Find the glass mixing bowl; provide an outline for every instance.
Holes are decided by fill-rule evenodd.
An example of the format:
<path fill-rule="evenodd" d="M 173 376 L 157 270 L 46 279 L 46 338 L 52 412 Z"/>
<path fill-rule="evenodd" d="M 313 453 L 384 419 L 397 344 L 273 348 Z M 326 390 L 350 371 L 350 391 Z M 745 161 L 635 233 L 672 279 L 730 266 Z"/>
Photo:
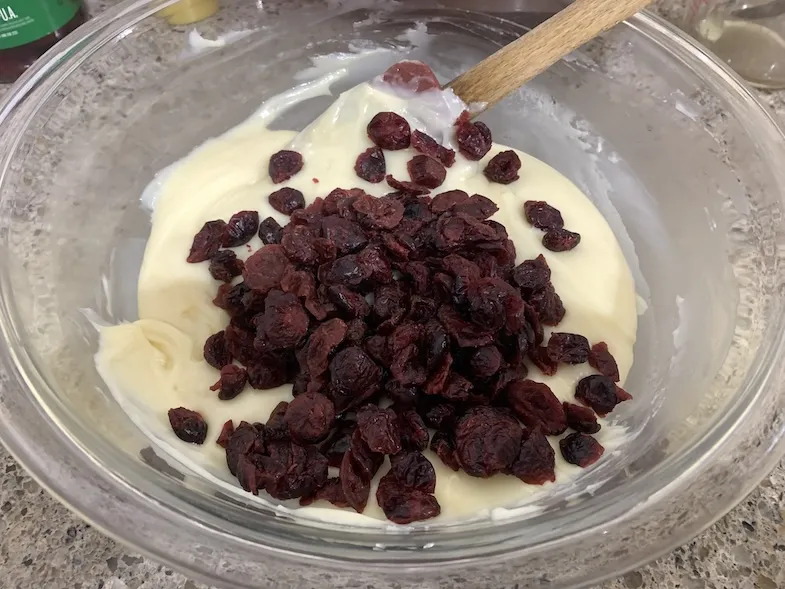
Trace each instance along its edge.
<path fill-rule="evenodd" d="M 134 285 L 149 222 L 139 205 L 140 192 L 155 172 L 186 154 L 193 146 L 243 120 L 265 99 L 297 83 L 315 55 L 356 50 L 371 43 L 387 48 L 390 63 L 405 55 L 429 61 L 445 80 L 521 34 L 553 2 L 463 1 L 436 8 L 425 2 L 381 3 L 381 10 L 364 8 L 362 3 L 313 3 L 223 0 L 220 12 L 197 26 L 209 43 L 156 17 L 161 2 L 136 0 L 103 13 L 49 53 L 19 81 L 0 105 L 0 326 L 4 337 L 0 435 L 11 452 L 50 492 L 96 526 L 135 549 L 209 583 L 235 587 L 578 587 L 626 571 L 680 544 L 716 520 L 752 489 L 782 455 L 785 412 L 783 345 L 783 228 L 785 137 L 758 102 L 731 72 L 674 28 L 644 13 L 565 59 L 485 116 L 501 142 L 532 152 L 571 179 L 597 204 L 613 227 L 633 269 L 642 304 L 634 368 L 626 387 L 636 396 L 614 417 L 630 431 L 626 445 L 583 476 L 580 491 L 558 490 L 525 511 L 496 512 L 494 518 L 452 525 L 364 528 L 310 521 L 217 485 L 161 453 L 120 408 L 96 373 L 93 361 L 98 336 L 87 319 L 113 321 L 135 318 Z M 284 114 L 279 126 L 299 128 L 326 106 L 317 99 Z M 353 68 L 339 84 L 347 86 L 376 73 Z"/>

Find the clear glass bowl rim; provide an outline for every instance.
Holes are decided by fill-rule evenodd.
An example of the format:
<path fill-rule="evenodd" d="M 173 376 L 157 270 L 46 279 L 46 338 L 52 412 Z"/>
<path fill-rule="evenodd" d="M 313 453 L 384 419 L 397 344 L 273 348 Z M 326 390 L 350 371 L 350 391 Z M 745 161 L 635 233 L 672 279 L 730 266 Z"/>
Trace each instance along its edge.
<path fill-rule="evenodd" d="M 148 485 L 135 486 L 102 466 L 76 439 L 57 426 L 58 418 L 37 402 L 39 387 L 46 386 L 22 345 L 22 329 L 13 307 L 11 281 L 3 265 L 0 269 L 0 327 L 6 345 L 0 349 L 0 357 L 9 375 L 0 398 L 0 442 L 49 493 L 98 529 L 137 551 L 211 584 L 228 583 L 207 560 L 199 559 L 199 549 L 208 549 L 220 555 L 228 570 L 242 570 L 250 558 L 278 558 L 300 566 L 310 563 L 325 569 L 344 570 L 355 555 L 347 553 L 319 553 L 281 540 L 276 533 L 296 524 L 284 522 L 266 545 L 255 544 L 227 532 L 213 513 L 197 519 L 191 513 L 157 500 Z M 0 103 L 0 126 L 12 140 L 0 145 L 0 180 L 5 173 L 10 157 L 35 110 L 21 117 L 24 99 L 34 90 L 55 91 L 58 81 L 78 67 L 82 58 L 96 48 L 176 0 L 128 0 L 98 15 L 47 53 L 15 84 Z M 744 383 L 747 393 L 671 469 L 682 467 L 677 476 L 650 489 L 648 503 L 677 504 L 681 490 L 704 477 L 719 454 L 739 441 L 735 425 L 741 423 L 755 400 L 779 385 L 771 380 L 773 364 L 785 354 L 785 319 L 781 313 L 767 326 L 765 340 L 770 344 L 762 348 Z M 732 71 L 674 26 L 645 11 L 626 22 L 632 29 L 670 51 L 671 57 L 693 67 L 707 85 L 733 100 L 738 116 L 744 115 L 750 126 L 761 132 L 758 141 L 765 143 L 768 163 L 785 160 L 785 136 L 768 112 Z M 756 472 L 725 497 L 721 507 L 697 522 L 692 521 L 673 530 L 666 541 L 640 545 L 624 563 L 611 570 L 599 568 L 581 576 L 581 587 L 641 565 L 685 542 L 725 514 L 760 482 L 785 452 L 784 432 L 778 429 L 766 443 L 749 450 L 743 473 Z M 364 555 L 362 561 L 385 574 L 439 574 L 494 560 L 523 559 L 540 551 L 576 546 L 590 530 L 570 529 L 542 544 L 514 549 L 502 548 L 495 554 L 472 555 L 470 551 L 455 551 L 453 559 L 429 562 L 420 558 L 388 560 Z M 602 527 L 619 533 L 646 519 L 645 507 L 631 502 L 607 511 Z M 420 545 L 427 540 L 427 532 L 417 536 Z M 780 185 L 785 189 L 785 175 L 777 175 Z M 31 444 L 31 431 L 35 431 L 38 444 Z M 636 481 L 639 486 L 652 481 Z"/>

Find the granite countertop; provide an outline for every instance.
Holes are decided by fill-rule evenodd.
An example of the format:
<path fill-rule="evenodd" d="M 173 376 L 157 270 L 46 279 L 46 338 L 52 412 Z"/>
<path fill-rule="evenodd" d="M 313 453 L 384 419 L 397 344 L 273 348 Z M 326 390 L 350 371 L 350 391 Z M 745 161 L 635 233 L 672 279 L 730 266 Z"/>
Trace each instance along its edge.
<path fill-rule="evenodd" d="M 77 518 L 40 488 L 0 446 L 0 570 L 3 578 L 2 587 L 18 589 L 206 589 L 205 587 L 141 556 L 130 552 Z M 651 564 L 593 589 L 770 589 L 785 588 L 785 460 L 757 489 L 724 518 L 694 540 Z M 760 92 L 763 101 L 785 125 L 785 92 Z M 674 22 L 680 20 L 684 0 L 658 0 L 654 9 Z M 92 0 L 88 2 L 93 13 L 113 4 L 116 0 Z M 0 95 L 7 88 L 0 85 Z"/>

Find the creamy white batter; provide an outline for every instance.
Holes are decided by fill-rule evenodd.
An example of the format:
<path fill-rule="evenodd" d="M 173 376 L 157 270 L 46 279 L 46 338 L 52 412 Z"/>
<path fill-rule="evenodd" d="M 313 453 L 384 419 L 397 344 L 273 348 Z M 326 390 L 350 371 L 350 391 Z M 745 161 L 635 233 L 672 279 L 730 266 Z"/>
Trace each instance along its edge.
<path fill-rule="evenodd" d="M 291 399 L 291 385 L 260 392 L 249 387 L 233 401 L 220 401 L 210 388 L 219 373 L 202 360 L 204 339 L 227 326 L 227 314 L 212 304 L 218 284 L 207 272 L 207 264 L 187 264 L 186 257 L 194 235 L 207 220 L 224 219 L 241 210 L 259 210 L 261 219 L 271 215 L 283 225 L 289 220 L 270 207 L 266 196 L 283 185 L 302 190 L 307 203 L 337 187 L 359 187 L 378 197 L 390 191 L 386 184 L 370 184 L 358 178 L 352 169 L 357 155 L 372 145 L 365 132 L 368 121 L 379 111 L 395 111 L 408 119 L 411 125 L 449 143 L 452 137 L 451 124 L 463 106 L 456 98 L 436 91 L 413 101 L 371 84 L 362 84 L 343 94 L 326 112 L 302 132 L 272 131 L 266 128 L 283 103 L 275 99 L 246 122 L 199 147 L 153 182 L 156 188 L 151 230 L 138 283 L 139 321 L 103 328 L 96 365 L 115 395 L 139 425 L 169 449 L 223 481 L 233 481 L 225 464 L 225 453 L 214 442 L 225 420 L 264 421 L 278 402 Z M 468 161 L 459 154 L 443 185 L 433 193 L 453 189 L 486 195 L 500 207 L 494 218 L 505 226 L 518 251 L 518 262 L 544 254 L 551 269 L 553 284 L 568 312 L 557 330 L 583 334 L 591 342 L 605 341 L 616 358 L 623 382 L 630 368 L 637 327 L 635 284 L 622 252 L 605 219 L 575 185 L 541 161 L 518 151 L 522 164 L 519 180 L 506 186 L 489 182 L 481 172 L 490 158 L 507 147 L 496 144 L 481 162 Z M 553 486 L 530 486 L 511 476 L 499 475 L 487 480 L 453 472 L 428 452 L 437 474 L 436 495 L 443 513 L 425 524 L 470 517 L 494 508 L 515 506 Z M 554 253 L 541 247 L 542 232 L 529 226 L 522 213 L 525 200 L 544 200 L 561 211 L 566 227 L 581 234 L 581 244 L 570 252 Z M 182 406 L 201 412 L 209 424 L 208 439 L 202 447 L 180 442 L 170 430 L 166 414 L 168 408 Z M 530 378 L 547 383 L 560 399 L 573 401 L 576 381 L 594 371 L 586 364 L 574 366 L 560 365 L 557 375 L 548 378 L 531 366 Z M 364 515 L 342 512 L 326 504 L 299 509 L 299 513 L 343 522 L 387 524 L 372 492 Z M 284 148 L 301 152 L 305 163 L 301 172 L 282 185 L 273 185 L 266 171 L 270 155 Z M 406 164 L 414 151 L 385 152 L 387 171 L 397 178 L 408 179 Z M 555 437 L 550 439 L 557 452 L 557 485 L 574 477 L 583 470 L 562 461 Z M 597 437 L 609 450 L 617 444 L 622 429 L 605 424 Z M 256 237 L 249 245 L 234 249 L 243 259 L 262 245 Z"/>

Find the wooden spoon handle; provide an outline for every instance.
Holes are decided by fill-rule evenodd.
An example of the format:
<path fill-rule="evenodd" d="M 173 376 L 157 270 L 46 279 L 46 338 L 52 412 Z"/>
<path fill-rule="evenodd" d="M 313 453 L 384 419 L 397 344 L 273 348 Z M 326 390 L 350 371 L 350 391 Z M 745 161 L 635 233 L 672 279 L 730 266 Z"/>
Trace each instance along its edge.
<path fill-rule="evenodd" d="M 505 46 L 446 85 L 467 103 L 484 103 L 480 110 L 485 110 L 566 55 L 606 30 L 628 18 L 649 4 L 653 0 L 578 0 L 515 41 Z"/>

